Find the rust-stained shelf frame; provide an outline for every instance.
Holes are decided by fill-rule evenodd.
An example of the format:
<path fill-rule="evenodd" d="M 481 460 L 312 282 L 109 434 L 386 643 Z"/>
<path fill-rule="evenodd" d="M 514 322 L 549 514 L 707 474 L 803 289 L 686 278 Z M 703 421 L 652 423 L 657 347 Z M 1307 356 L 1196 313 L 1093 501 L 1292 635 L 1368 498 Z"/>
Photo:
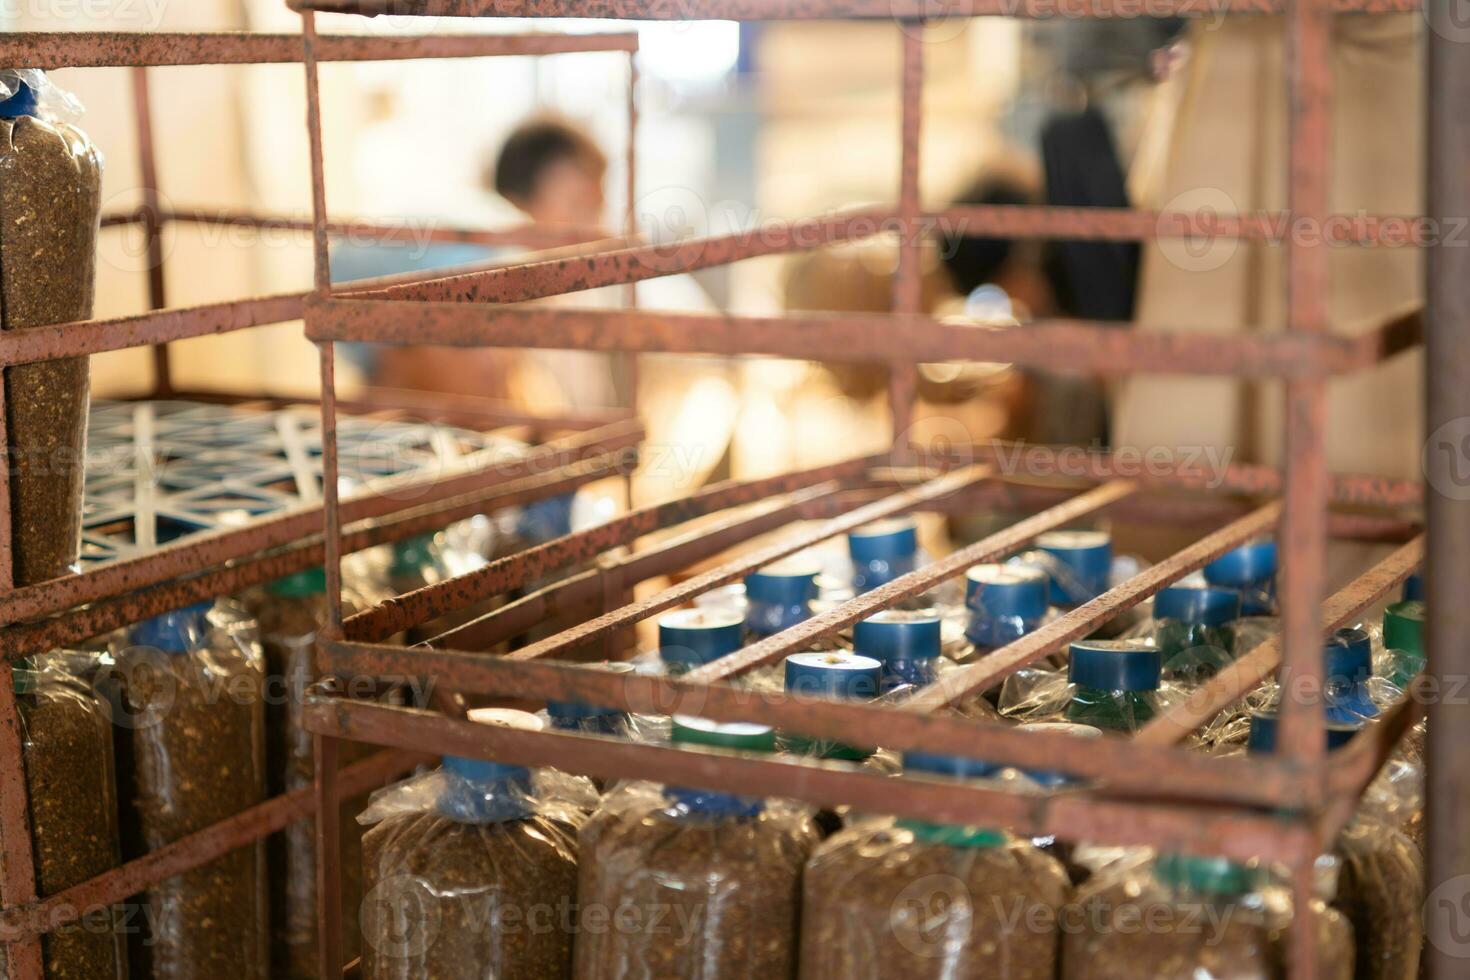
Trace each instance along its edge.
<path fill-rule="evenodd" d="M 918 240 L 928 222 L 963 218 L 970 233 L 1147 240 L 1208 228 L 1211 235 L 1273 242 L 1271 216 L 1187 216 L 1030 208 L 961 209 L 932 216 L 921 209 L 918 176 L 924 20 L 934 9 L 915 0 L 290 0 L 303 17 L 317 258 L 316 291 L 304 302 L 308 336 L 321 345 L 324 427 L 332 419 L 333 345 L 338 340 L 688 352 L 866 360 L 889 364 L 895 463 L 910 464 L 916 448 L 908 443 L 914 361 L 979 358 L 1116 373 L 1143 371 L 1284 378 L 1286 385 L 1286 468 L 1238 473 L 1224 492 L 1282 497 L 1247 509 L 1194 545 L 1030 638 L 957 672 L 959 688 L 924 691 L 907 708 L 882 708 L 755 694 L 717 681 L 729 671 L 777 657 L 986 556 L 1002 556 L 1045 528 L 1129 500 L 1144 482 L 1113 480 L 1105 456 L 1089 460 L 1098 487 L 1050 503 L 1040 513 L 939 563 L 679 680 L 616 677 L 543 658 L 572 654 L 705 587 L 735 578 L 782 548 L 766 547 L 638 604 L 610 605 L 630 577 L 690 559 L 692 534 L 660 552 L 613 559 L 453 632 L 450 642 L 503 637 L 548 609 L 602 610 L 601 616 L 505 657 L 467 650 L 406 651 L 372 642 L 392 622 L 415 622 L 636 538 L 632 523 L 598 537 L 572 536 L 355 617 L 319 645 L 322 669 L 364 670 L 413 665 L 465 691 L 539 699 L 560 698 L 767 722 L 859 744 L 905 745 L 1076 771 L 1102 780 L 1102 789 L 1035 798 L 921 779 L 881 780 L 834 766 L 484 728 L 457 718 L 326 699 L 312 705 L 306 725 L 317 733 L 319 799 L 334 799 L 336 740 L 346 738 L 618 775 L 643 775 L 966 822 L 994 820 L 1032 831 L 1281 858 L 1290 868 L 1299 911 L 1288 940 L 1292 976 L 1316 975 L 1312 863 L 1399 734 L 1420 715 L 1419 698 L 1409 698 L 1328 769 L 1323 760 L 1322 718 L 1312 704 L 1290 699 L 1282 707 L 1281 755 L 1271 759 L 1211 760 L 1171 747 L 1195 719 L 1182 713 L 1131 741 L 1108 741 L 1079 760 L 1061 758 L 1065 742 L 939 714 L 957 690 L 978 688 L 1152 594 L 1163 582 L 1273 524 L 1283 545 L 1281 642 L 1250 653 L 1203 698 L 1212 709 L 1279 666 L 1320 685 L 1323 630 L 1357 614 L 1408 574 L 1425 549 L 1418 536 L 1336 596 L 1325 596 L 1325 549 L 1329 532 L 1349 531 L 1354 516 L 1329 513 L 1329 501 L 1376 506 L 1379 540 L 1422 503 L 1418 483 L 1329 475 L 1324 448 L 1327 378 L 1370 369 L 1417 342 L 1418 316 L 1401 317 L 1352 339 L 1328 333 L 1327 249 L 1288 235 L 1287 330 L 1277 335 L 1138 334 L 1095 323 L 1062 322 L 985 331 L 933 321 L 917 312 Z M 859 18 L 889 20 L 902 27 L 901 172 L 897 209 L 841 213 L 653 249 L 631 245 L 554 263 L 527 264 L 375 289 L 332 290 L 325 263 L 328 222 L 314 44 L 315 11 L 403 15 L 765 20 Z M 619 311 L 545 311 L 500 305 L 817 247 L 895 230 L 901 241 L 891 314 L 722 317 Z M 1288 215 L 1326 227 L 1331 94 L 1330 33 L 1333 16 L 1438 10 L 1436 0 L 1236 0 L 1223 13 L 1285 16 L 1289 142 Z M 1198 16 L 1223 12 L 1202 0 L 1167 0 L 1144 9 L 1123 0 L 1088 0 L 1062 8 L 1045 0 L 968 0 L 945 7 L 944 16 Z M 1432 264 L 1439 290 L 1427 329 L 1455 360 L 1454 383 L 1430 407 L 1430 426 L 1470 413 L 1468 355 L 1452 354 L 1451 313 L 1466 308 L 1466 286 Z M 963 471 L 828 515 L 824 529 L 837 534 L 853 516 L 936 503 L 947 489 L 976 494 L 995 480 L 977 452 Z M 323 976 L 340 971 L 335 915 L 337 816 L 322 806 L 318 823 Z M 1445 827 L 1430 834 L 1429 864 L 1470 872 L 1470 853 L 1450 819 L 1470 790 L 1431 759 L 1430 794 L 1449 786 L 1457 799 L 1442 805 Z M 1429 137 L 1436 173 L 1461 175 L 1470 158 L 1466 121 L 1441 112 Z M 721 539 L 822 508 L 823 495 L 796 495 L 759 513 L 722 522 Z M 1443 547 L 1431 563 L 1431 589 L 1451 605 L 1470 579 L 1469 557 Z M 1431 41 L 1441 74 L 1461 93 L 1470 85 L 1470 57 L 1442 32 Z M 1347 225 L 1351 241 L 1381 241 L 1399 222 L 1377 216 Z M 1440 669 L 1465 663 L 1430 619 L 1430 662 Z M 1031 449 L 1012 458 L 1010 474 L 1032 474 L 1044 459 Z M 1139 771 L 1150 771 L 1151 799 L 1129 797 Z M 335 501 L 327 502 L 328 563 L 335 559 Z M 1159 482 L 1200 489 L 1200 475 L 1180 471 Z M 412 338 L 393 324 L 411 309 L 418 328 Z M 1449 957 L 1431 958 L 1437 979 L 1451 977 Z M 1295 807 L 1295 817 L 1261 814 L 1262 805 Z M 1436 495 L 1430 515 L 1449 506 Z"/>
<path fill-rule="evenodd" d="M 0 939 L 6 943 L 7 969 L 14 980 L 41 980 L 41 935 L 314 814 L 317 796 L 308 790 L 282 795 L 58 894 L 38 899 L 20 730 L 11 665 L 18 658 L 90 637 L 191 602 L 226 594 L 325 562 L 321 506 L 306 506 L 238 530 L 216 533 L 97 569 L 19 589 L 13 588 L 8 487 L 0 481 L 0 802 Z M 144 199 L 138 209 L 101 216 L 102 229 L 142 226 L 147 236 L 149 313 L 0 333 L 0 367 L 145 346 L 154 347 L 155 383 L 143 397 L 185 397 L 249 406 L 275 407 L 316 401 L 252 392 L 180 392 L 172 385 L 166 347 L 170 341 L 301 319 L 303 293 L 250 297 L 186 308 L 167 308 L 161 233 L 170 222 L 292 229 L 315 227 L 304 219 L 249 212 L 165 209 L 160 204 L 150 114 L 148 67 L 302 62 L 299 35 L 232 33 L 37 32 L 0 34 L 0 62 L 41 68 L 130 67 Z M 348 412 L 392 417 L 408 416 L 485 429 L 516 426 L 547 440 L 516 460 L 469 457 L 431 477 L 382 481 L 342 505 L 344 547 L 355 550 L 431 531 L 465 517 L 565 493 L 598 479 L 630 473 L 643 432 L 631 411 L 569 413 L 565 418 L 518 411 L 490 399 L 429 397 L 407 392 L 369 390 L 340 406 Z M 317 56 L 330 62 L 609 52 L 635 55 L 636 33 L 447 35 L 417 38 L 321 37 Z M 433 240 L 522 245 L 536 250 L 588 245 L 591 229 L 518 227 L 501 230 L 435 228 Z M 342 771 L 343 788 L 355 793 L 404 774 L 422 759 L 416 753 L 385 752 Z M 401 223 L 353 221 L 334 224 L 326 233 L 389 239 L 410 229 Z M 404 284 L 412 275 L 355 283 L 361 288 Z M 0 380 L 0 442 L 4 442 L 4 389 Z M 629 136 L 628 169 L 635 168 L 634 140 Z"/>

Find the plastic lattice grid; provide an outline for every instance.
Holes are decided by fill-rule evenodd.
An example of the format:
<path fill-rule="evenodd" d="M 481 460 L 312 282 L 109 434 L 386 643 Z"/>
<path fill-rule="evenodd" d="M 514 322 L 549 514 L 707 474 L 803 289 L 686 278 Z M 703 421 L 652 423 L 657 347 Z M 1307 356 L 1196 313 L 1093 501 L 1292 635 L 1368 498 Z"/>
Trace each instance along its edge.
<path fill-rule="evenodd" d="M 89 421 L 81 565 L 85 569 L 148 553 L 158 546 L 218 530 L 239 528 L 262 518 L 321 501 L 322 445 L 320 415 L 314 406 L 265 411 L 182 401 L 94 402 Z M 340 488 L 346 498 L 372 481 L 393 477 L 435 474 L 453 460 L 480 450 L 503 450 L 508 457 L 525 451 L 526 444 L 501 436 L 421 422 L 339 417 Z"/>

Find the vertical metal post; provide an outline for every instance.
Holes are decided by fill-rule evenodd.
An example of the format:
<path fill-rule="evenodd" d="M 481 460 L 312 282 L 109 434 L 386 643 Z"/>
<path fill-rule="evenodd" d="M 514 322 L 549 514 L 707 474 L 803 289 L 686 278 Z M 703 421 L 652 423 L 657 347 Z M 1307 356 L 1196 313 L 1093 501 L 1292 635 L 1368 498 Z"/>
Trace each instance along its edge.
<path fill-rule="evenodd" d="M 637 160 L 636 147 L 638 124 L 637 88 L 638 84 L 637 49 L 628 53 L 629 83 L 627 97 L 626 198 L 624 222 L 626 237 L 631 245 L 637 234 Z M 638 412 L 639 360 L 637 353 L 629 352 L 622 355 L 619 367 L 626 390 L 627 407 L 635 418 Z M 638 305 L 637 283 L 628 283 L 626 287 L 625 304 L 628 309 L 636 309 Z M 627 509 L 633 509 L 633 475 L 631 471 L 623 475 Z"/>
<path fill-rule="evenodd" d="M 1465 329 L 1470 320 L 1470 251 L 1461 240 L 1443 239 L 1429 247 L 1425 341 L 1426 399 L 1425 496 L 1428 522 L 1426 584 L 1429 615 L 1427 659 L 1441 691 L 1454 692 L 1470 671 L 1470 605 L 1464 600 L 1470 592 L 1470 497 L 1464 475 L 1470 436 L 1470 346 Z M 1470 893 L 1470 775 L 1461 756 L 1470 740 L 1470 709 L 1459 699 L 1445 698 L 1428 704 L 1427 883 L 1431 897 L 1426 907 L 1426 967 L 1429 980 L 1449 980 L 1465 976 L 1465 896 Z M 1428 214 L 1443 235 L 1470 214 L 1470 122 L 1464 110 L 1470 95 L 1470 50 L 1463 20 L 1455 21 L 1456 0 L 1428 0 L 1427 64 Z"/>
<path fill-rule="evenodd" d="M 1325 755 L 1324 719 L 1320 695 L 1322 668 L 1322 626 L 1319 612 L 1325 592 L 1328 480 L 1325 450 L 1326 420 L 1326 380 L 1321 374 L 1286 383 L 1285 498 L 1281 530 L 1284 555 L 1281 590 L 1284 650 L 1282 674 L 1281 739 L 1284 756 L 1304 764 L 1320 763 Z M 1324 0 L 1292 0 L 1287 18 L 1287 88 L 1289 135 L 1288 211 L 1293 224 L 1288 244 L 1287 327 L 1290 331 L 1317 333 L 1328 330 L 1328 252 L 1309 231 L 1320 232 L 1327 212 L 1331 115 L 1330 9 Z M 1310 867 L 1299 867 L 1296 912 L 1290 938 L 1290 974 L 1296 980 L 1315 978 L 1318 959 L 1315 917 L 1308 900 L 1309 891 L 1299 883 L 1310 874 Z M 1320 795 L 1325 788 L 1318 782 L 1308 788 Z"/>
<path fill-rule="evenodd" d="M 166 296 L 162 236 L 162 217 L 153 133 L 147 67 L 133 67 L 131 71 L 142 196 L 142 212 L 148 268 L 148 301 L 151 311 L 166 308 Z M 153 389 L 155 398 L 170 396 L 173 391 L 168 343 L 153 346 L 154 382 Z"/>
<path fill-rule="evenodd" d="M 904 21 L 899 24 L 902 50 L 901 113 L 901 154 L 898 261 L 892 291 L 892 308 L 895 313 L 919 313 L 922 305 L 922 289 L 919 173 L 923 83 L 923 21 Z M 916 367 L 913 363 L 893 362 L 890 366 L 889 400 L 896 461 L 905 461 L 911 458 L 910 444 L 913 410 L 916 393 Z"/>
<path fill-rule="evenodd" d="M 6 908 L 29 904 L 37 899 L 36 878 L 24 762 L 23 735 L 15 693 L 13 669 L 9 662 L 0 662 L 0 905 Z M 4 374 L 0 370 L 0 445 L 7 451 L 0 459 L 0 591 L 10 591 L 13 587 L 9 478 L 9 442 L 6 427 L 6 409 Z M 43 968 L 40 937 L 31 934 L 6 944 L 7 976 L 13 980 L 42 980 Z"/>
<path fill-rule="evenodd" d="M 340 832 L 336 785 L 338 748 L 336 739 L 315 734 L 313 748 L 316 807 L 318 962 L 321 978 L 337 978 L 342 972 L 340 874 Z M 330 618 L 322 637 L 336 639 L 342 635 L 341 548 L 333 342 L 319 343 L 320 356 L 323 463 L 324 560 Z M 314 284 L 316 297 L 329 297 L 331 289 L 319 79 L 314 14 L 304 10 L 302 18 L 308 128 L 313 201 Z"/>

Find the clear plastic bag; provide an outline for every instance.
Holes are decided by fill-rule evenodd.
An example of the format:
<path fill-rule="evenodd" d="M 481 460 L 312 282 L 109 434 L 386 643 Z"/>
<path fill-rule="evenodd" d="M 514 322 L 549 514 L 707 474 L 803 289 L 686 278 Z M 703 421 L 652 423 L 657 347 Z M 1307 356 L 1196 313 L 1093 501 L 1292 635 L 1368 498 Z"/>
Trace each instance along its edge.
<path fill-rule="evenodd" d="M 38 892 L 43 898 L 78 884 L 115 867 L 120 862 L 110 711 L 92 692 L 91 681 L 99 655 L 67 652 L 39 656 L 16 665 L 14 674 L 23 748 Z M 97 913 L 52 931 L 41 938 L 43 964 L 47 977 L 126 978 L 126 950 L 114 910 L 111 930 Z M 5 951 L 0 947 L 0 976 L 6 976 Z"/>
<path fill-rule="evenodd" d="M 85 133 L 63 119 L 81 114 L 76 100 L 50 83 L 44 72 L 32 69 L 2 69 L 0 73 L 0 228 L 0 324 L 5 331 L 86 320 L 92 316 L 97 228 L 99 223 L 101 156 Z M 82 489 L 89 390 L 89 359 L 84 356 L 10 366 L 5 370 L 15 582 L 20 587 L 66 574 L 77 560 L 81 541 Z"/>
<path fill-rule="evenodd" d="M 1056 976 L 1060 912 L 1070 887 L 1060 862 L 1028 843 L 1002 833 L 889 820 L 870 820 L 839 833 L 821 845 L 805 868 L 800 975 L 803 980 L 863 980 L 894 977 L 909 980 L 948 980 L 969 976 L 991 980 L 1051 980 Z"/>
<path fill-rule="evenodd" d="M 1073 903 L 1079 912 L 1075 927 L 1064 930 L 1060 980 L 1225 980 L 1276 980 L 1285 976 L 1286 940 L 1292 917 L 1289 891 L 1261 881 L 1257 872 L 1220 860 L 1174 857 L 1154 858 L 1145 852 L 1134 852 L 1107 865 L 1078 889 Z M 1318 902 L 1313 909 L 1319 937 L 1319 977 L 1323 980 L 1351 980 L 1354 975 L 1352 929 L 1340 914 Z"/>
<path fill-rule="evenodd" d="M 130 774 L 119 773 L 119 784 L 128 786 L 141 846 L 150 852 L 259 803 L 265 799 L 263 665 L 256 625 L 239 607 L 223 602 L 188 607 L 138 624 L 128 633 L 129 646 L 117 653 L 115 716 L 128 729 Z M 204 866 L 163 881 L 148 891 L 150 936 L 145 948 L 153 976 L 162 980 L 187 980 L 197 977 L 265 978 L 269 973 L 265 851 L 263 841 L 231 851 Z"/>
<path fill-rule="evenodd" d="M 1424 936 L 1423 907 L 1426 899 L 1423 858 L 1419 848 L 1397 827 L 1400 816 L 1375 804 L 1371 797 L 1337 839 L 1335 851 L 1342 865 L 1334 904 L 1352 924 L 1356 946 L 1357 976 L 1365 980 L 1413 980 L 1417 975 Z"/>
<path fill-rule="evenodd" d="M 626 783 L 609 793 L 580 834 L 580 930 L 577 943 L 575 976 L 580 980 L 680 978 L 684 980 L 766 980 L 793 975 L 797 959 L 802 870 L 819 837 L 808 809 L 783 801 L 759 801 L 694 790 L 668 791 L 656 784 Z"/>
<path fill-rule="evenodd" d="M 423 978 L 476 980 L 489 976 L 502 980 L 553 980 L 571 975 L 573 937 L 576 919 L 577 834 L 597 796 L 589 781 L 550 770 L 536 772 L 474 760 L 446 760 L 446 767 L 416 776 L 375 793 L 359 821 L 369 827 L 363 839 L 365 897 L 361 907 L 363 939 L 362 976 L 368 980 Z"/>
<path fill-rule="evenodd" d="M 248 596 L 249 607 L 258 619 L 266 669 L 265 745 L 268 794 L 273 796 L 314 785 L 313 737 L 300 724 L 305 693 L 316 680 L 315 641 L 329 614 L 324 572 L 319 566 L 275 581 Z M 303 818 L 267 840 L 273 975 L 303 980 L 317 976 L 316 821 Z M 342 948 L 346 960 L 359 956 L 361 940 L 357 911 L 363 895 L 361 848 L 362 830 L 353 818 L 366 805 L 366 794 L 340 801 Z M 342 768 L 374 754 L 376 747 L 365 742 L 339 742 L 338 761 Z M 358 582 L 344 583 L 344 605 L 349 612 L 365 604 Z M 397 702 L 404 700 L 385 688 L 379 692 L 385 700 Z"/>

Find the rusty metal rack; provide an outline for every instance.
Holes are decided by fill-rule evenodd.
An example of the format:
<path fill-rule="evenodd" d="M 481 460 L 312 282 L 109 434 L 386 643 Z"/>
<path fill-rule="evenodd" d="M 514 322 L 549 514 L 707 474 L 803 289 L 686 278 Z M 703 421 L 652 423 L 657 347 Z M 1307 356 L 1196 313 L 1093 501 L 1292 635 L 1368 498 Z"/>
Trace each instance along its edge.
<path fill-rule="evenodd" d="M 12 575 L 9 470 L 0 467 L 0 743 L 0 940 L 5 943 L 8 977 L 41 980 L 40 936 L 314 814 L 316 798 L 309 788 L 278 796 L 65 891 L 38 897 L 19 721 L 11 665 L 21 658 L 95 636 L 192 602 L 210 599 L 324 563 L 321 500 L 307 500 L 236 527 L 194 535 L 49 581 L 16 589 Z M 298 35 L 90 32 L 0 34 L 0 63 L 45 68 L 131 67 L 140 159 L 142 204 L 132 211 L 102 216 L 102 229 L 141 226 L 147 236 L 149 313 L 0 333 L 0 368 L 149 345 L 155 350 L 153 385 L 140 398 L 167 398 L 259 409 L 320 405 L 319 399 L 250 392 L 177 389 L 169 373 L 168 342 L 301 319 L 304 293 L 251 297 L 184 308 L 167 308 L 161 232 L 169 222 L 302 229 L 316 227 L 304 218 L 225 210 L 161 208 L 149 107 L 149 67 L 302 62 L 302 42 Z M 362 417 L 511 431 L 533 444 L 511 458 L 488 444 L 431 469 L 375 479 L 338 506 L 335 460 L 329 474 L 333 518 L 346 523 L 336 545 L 354 551 L 440 529 L 460 519 L 573 491 L 584 484 L 630 472 L 644 433 L 632 411 L 610 409 L 554 414 L 527 412 L 490 398 L 450 397 L 381 389 L 368 389 L 333 406 Z M 635 33 L 599 33 L 570 36 L 540 34 L 439 36 L 430 38 L 320 37 L 316 58 L 332 62 L 620 52 L 632 57 L 638 46 Z M 522 245 L 534 249 L 586 245 L 596 232 L 588 229 L 518 227 L 500 230 L 432 228 L 433 240 Z M 365 792 L 409 770 L 424 758 L 420 753 L 388 750 L 345 768 L 340 775 L 343 791 Z M 385 240 L 403 234 L 406 225 L 353 221 L 335 224 L 325 232 Z M 0 384 L 0 442 L 6 442 L 4 392 Z M 411 283 L 413 276 L 398 276 L 357 285 Z M 627 167 L 634 169 L 632 136 Z"/>
<path fill-rule="evenodd" d="M 319 645 L 323 673 L 425 673 L 457 691 L 536 701 L 556 699 L 762 723 L 844 743 L 927 749 L 1085 776 L 1094 786 L 1035 798 L 987 787 L 873 775 L 840 765 L 482 726 L 457 716 L 319 696 L 305 713 L 316 738 L 321 975 L 339 974 L 336 746 L 341 738 L 617 777 L 640 776 L 960 823 L 1002 824 L 1027 833 L 1278 860 L 1290 868 L 1299 911 L 1289 939 L 1291 975 L 1314 977 L 1318 959 L 1309 904 L 1313 861 L 1348 818 L 1361 792 L 1423 704 L 1418 690 L 1326 766 L 1320 709 L 1309 696 L 1284 701 L 1278 757 L 1220 760 L 1177 747 L 1186 734 L 1276 669 L 1320 691 L 1322 636 L 1391 591 L 1429 552 L 1430 664 L 1436 674 L 1466 669 L 1467 507 L 1410 481 L 1330 475 L 1324 449 L 1327 379 L 1371 368 L 1417 343 L 1424 320 L 1430 372 L 1428 430 L 1470 414 L 1470 349 L 1457 334 L 1470 310 L 1470 258 L 1431 247 L 1429 308 L 1352 338 L 1329 333 L 1327 248 L 1295 238 L 1283 243 L 1289 262 L 1286 331 L 1275 334 L 1143 333 L 1074 320 L 981 330 L 922 316 L 918 291 L 920 238 L 937 217 L 963 220 L 969 234 L 1129 240 L 1192 234 L 1259 239 L 1279 215 L 1217 215 L 1041 208 L 921 208 L 918 175 L 924 19 L 933 5 L 904 0 L 289 0 L 303 17 L 316 244 L 316 290 L 304 303 L 308 336 L 321 345 L 323 430 L 334 428 L 333 349 L 337 340 L 776 356 L 888 363 L 895 446 L 889 459 L 859 459 L 781 477 L 713 486 L 683 500 L 637 509 L 596 529 L 556 540 L 333 624 Z M 863 18 L 897 20 L 902 54 L 901 178 L 896 208 L 843 212 L 658 247 L 633 245 L 563 261 L 527 264 L 375 289 L 333 291 L 326 266 L 327 220 L 315 12 L 404 15 L 758 20 Z M 1282 379 L 1287 393 L 1285 470 L 1232 466 L 1220 487 L 1185 465 L 1144 479 L 1122 478 L 1110 456 L 1087 454 L 1088 487 L 1035 486 L 1011 478 L 1036 474 L 1049 455 L 1035 446 L 998 457 L 992 446 L 921 458 L 908 439 L 915 361 L 989 359 L 1104 373 L 1164 372 Z M 727 682 L 984 561 L 1009 555 L 1043 531 L 1105 512 L 1133 511 L 1210 530 L 1194 544 L 1022 640 L 961 669 L 897 708 L 760 693 Z M 1084 756 L 1066 739 L 955 716 L 944 708 L 1089 631 L 1232 547 L 1274 529 L 1282 544 L 1283 636 L 1255 650 L 1136 737 L 1090 743 Z M 634 624 L 775 559 L 883 516 L 919 510 L 1002 505 L 1037 511 L 1014 526 L 679 679 L 609 674 L 570 662 L 603 655 Z M 759 317 L 547 309 L 513 303 L 822 246 L 897 231 L 901 249 L 890 313 Z M 1372 245 L 1393 222 L 1327 214 L 1332 76 L 1328 45 L 1333 17 L 1421 10 L 1419 0 L 1240 0 L 1227 13 L 1285 15 L 1290 148 L 1287 216 L 1345 230 L 1338 240 Z M 1470 132 L 1458 100 L 1470 94 L 1470 55 L 1439 29 L 1430 33 L 1432 214 L 1466 214 Z M 1470 733 L 1466 709 L 1431 703 L 1428 866 L 1444 877 L 1470 872 L 1470 792 L 1448 757 Z M 1218 14 L 1201 0 L 1132 4 L 1117 0 L 959 0 L 943 14 L 1036 17 Z M 442 636 L 434 650 L 384 645 L 387 635 L 594 558 L 599 563 Z M 1395 552 L 1335 595 L 1326 596 L 1325 547 L 1330 536 L 1401 542 Z M 629 587 L 798 520 L 818 521 L 640 601 L 624 605 Z M 501 656 L 478 652 L 553 613 L 586 616 L 582 624 Z M 331 498 L 326 508 L 329 574 L 335 575 L 341 519 Z M 1460 975 L 1449 952 L 1429 950 L 1432 977 Z M 687 532 L 640 549 L 639 538 L 699 518 Z M 1429 461 L 1430 480 L 1450 474 L 1451 459 Z"/>

